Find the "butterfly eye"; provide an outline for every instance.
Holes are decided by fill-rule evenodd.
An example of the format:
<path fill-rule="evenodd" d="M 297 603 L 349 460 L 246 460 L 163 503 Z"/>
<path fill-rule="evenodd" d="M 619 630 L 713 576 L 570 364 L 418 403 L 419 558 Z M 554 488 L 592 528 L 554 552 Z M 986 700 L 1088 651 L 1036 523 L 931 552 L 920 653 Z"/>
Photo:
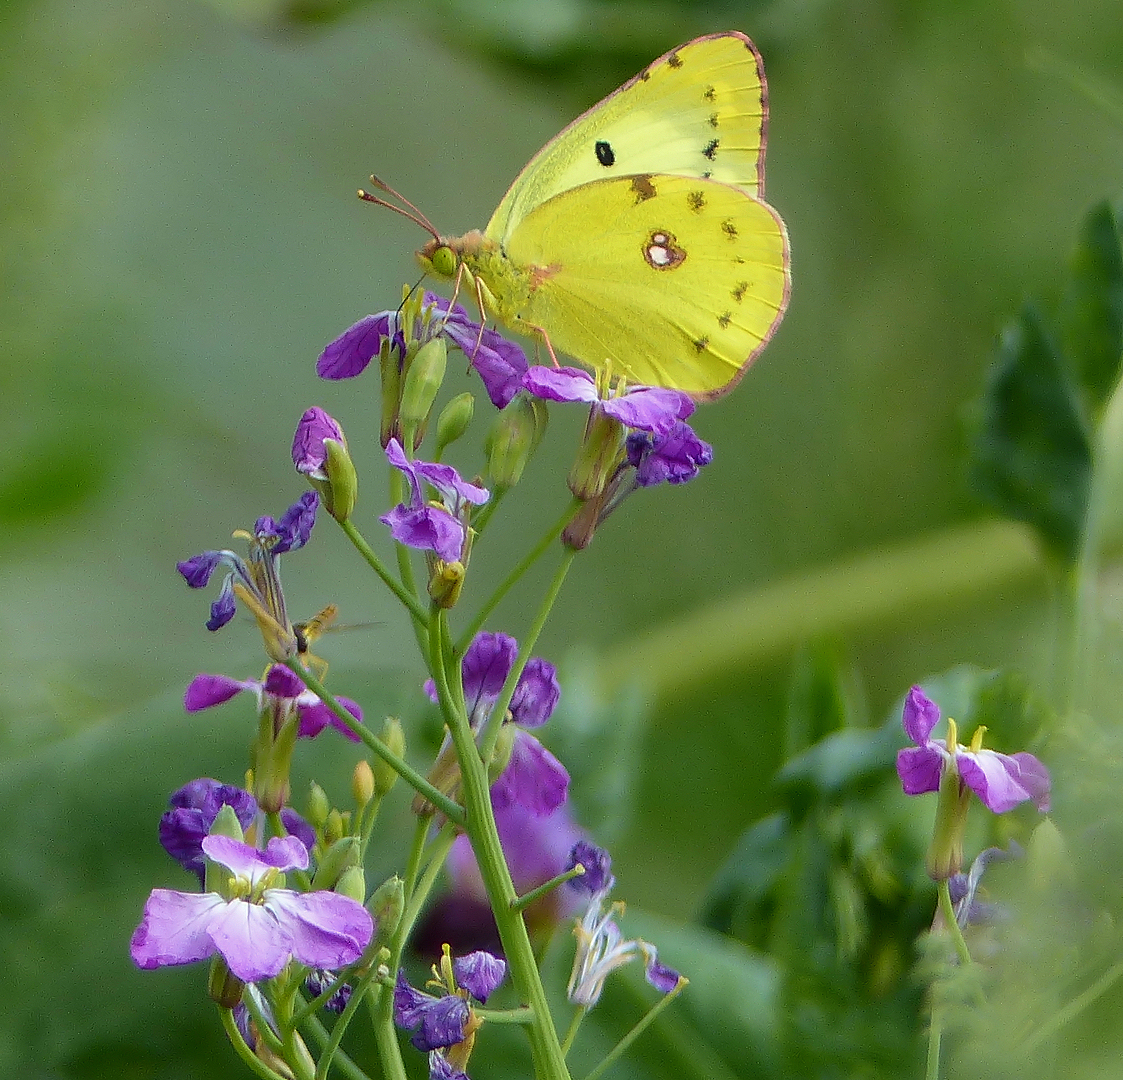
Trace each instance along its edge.
<path fill-rule="evenodd" d="M 434 248 L 428 257 L 435 274 L 442 277 L 454 277 L 457 267 L 457 257 L 454 251 L 447 245 L 441 245 Z"/>

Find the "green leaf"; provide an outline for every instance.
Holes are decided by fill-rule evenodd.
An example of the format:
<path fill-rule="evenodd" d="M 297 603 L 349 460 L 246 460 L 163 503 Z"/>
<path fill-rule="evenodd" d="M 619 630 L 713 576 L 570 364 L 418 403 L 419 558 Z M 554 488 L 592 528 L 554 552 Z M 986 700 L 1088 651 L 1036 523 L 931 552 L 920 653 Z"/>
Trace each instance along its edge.
<path fill-rule="evenodd" d="M 982 404 L 982 415 L 971 464 L 971 477 L 978 490 L 1002 512 L 1035 528 L 1047 547 L 1068 563 L 1078 557 L 1087 509 L 1092 466 L 1092 453 L 1088 432 L 1072 382 L 1047 321 L 1034 302 L 1027 302 L 1015 322 L 1004 331 Z"/>
<path fill-rule="evenodd" d="M 1117 385 L 1123 353 L 1123 257 L 1117 220 L 1110 204 L 1105 202 L 1095 207 L 1085 218 L 1072 260 L 1070 275 L 1061 309 L 1064 350 L 1094 415 L 1098 417 Z"/>

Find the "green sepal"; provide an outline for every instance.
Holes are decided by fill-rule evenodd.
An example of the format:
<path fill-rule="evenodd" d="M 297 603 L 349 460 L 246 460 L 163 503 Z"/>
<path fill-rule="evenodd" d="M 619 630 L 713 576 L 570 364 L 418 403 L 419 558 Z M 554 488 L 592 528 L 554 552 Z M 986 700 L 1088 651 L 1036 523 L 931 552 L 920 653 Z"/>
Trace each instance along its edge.
<path fill-rule="evenodd" d="M 345 836 L 333 842 L 319 862 L 317 870 L 312 880 L 312 890 L 334 889 L 346 870 L 359 865 L 361 857 L 361 843 L 357 837 Z"/>
<path fill-rule="evenodd" d="M 435 430 L 435 459 L 439 460 L 447 447 L 463 436 L 470 424 L 474 414 L 474 395 L 466 391 L 452 398 L 444 407 L 438 417 Z"/>

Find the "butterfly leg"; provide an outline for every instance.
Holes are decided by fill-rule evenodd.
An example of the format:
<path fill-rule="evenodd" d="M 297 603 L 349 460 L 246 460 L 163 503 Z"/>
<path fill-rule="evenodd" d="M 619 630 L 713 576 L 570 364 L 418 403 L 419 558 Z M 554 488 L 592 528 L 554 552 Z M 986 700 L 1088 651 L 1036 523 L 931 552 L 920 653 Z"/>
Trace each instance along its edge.
<path fill-rule="evenodd" d="M 558 360 L 547 330 L 543 327 L 535 324 L 527 323 L 523 323 L 529 336 L 536 335 L 540 337 L 548 352 L 554 367 L 559 369 L 560 365 Z"/>

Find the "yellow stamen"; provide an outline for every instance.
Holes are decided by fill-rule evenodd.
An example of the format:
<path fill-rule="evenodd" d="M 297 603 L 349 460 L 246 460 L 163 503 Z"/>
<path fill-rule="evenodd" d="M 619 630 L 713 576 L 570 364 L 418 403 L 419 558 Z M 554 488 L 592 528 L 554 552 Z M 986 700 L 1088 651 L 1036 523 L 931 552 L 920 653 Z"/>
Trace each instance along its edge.
<path fill-rule="evenodd" d="M 954 755 L 957 747 L 957 740 L 958 734 L 956 722 L 950 716 L 947 720 L 948 727 L 946 745 L 948 752 Z"/>
<path fill-rule="evenodd" d="M 982 749 L 983 737 L 988 728 L 984 725 L 980 725 L 976 730 L 973 735 L 970 746 L 970 750 L 977 753 Z"/>

